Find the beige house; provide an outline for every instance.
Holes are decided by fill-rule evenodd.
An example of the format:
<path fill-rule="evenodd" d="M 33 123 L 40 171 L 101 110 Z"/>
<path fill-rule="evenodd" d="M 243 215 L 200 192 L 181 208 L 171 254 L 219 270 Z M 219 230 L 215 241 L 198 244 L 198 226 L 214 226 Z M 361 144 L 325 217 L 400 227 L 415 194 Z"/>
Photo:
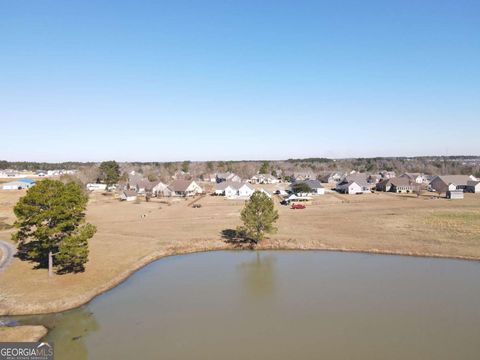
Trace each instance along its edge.
<path fill-rule="evenodd" d="M 167 196 L 171 196 L 171 192 L 168 188 L 168 185 L 165 184 L 161 182 L 158 182 L 152 189 L 152 195 L 158 197 Z"/>
<path fill-rule="evenodd" d="M 184 180 L 180 179 L 173 181 L 168 187 L 169 193 L 170 194 L 166 196 L 175 196 L 188 197 L 203 193 L 203 189 L 193 180 Z"/>
<path fill-rule="evenodd" d="M 399 177 L 408 179 L 412 182 L 419 184 L 426 183 L 428 182 L 427 176 L 423 174 L 419 173 L 405 173 Z"/>

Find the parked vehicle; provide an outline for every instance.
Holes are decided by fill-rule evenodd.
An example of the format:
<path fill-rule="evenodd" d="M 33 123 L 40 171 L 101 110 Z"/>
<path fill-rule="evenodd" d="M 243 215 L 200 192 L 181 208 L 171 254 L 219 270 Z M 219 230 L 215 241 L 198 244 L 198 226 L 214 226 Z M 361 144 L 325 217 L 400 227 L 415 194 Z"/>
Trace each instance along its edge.
<path fill-rule="evenodd" d="M 282 205 L 289 205 L 289 201 L 287 200 L 283 200 L 279 203 Z"/>
<path fill-rule="evenodd" d="M 200 204 L 193 204 L 193 206 L 191 207 L 196 208 L 200 208 L 203 206 Z"/>
<path fill-rule="evenodd" d="M 292 204 L 291 209 L 305 209 L 306 207 L 305 205 L 301 204 Z"/>

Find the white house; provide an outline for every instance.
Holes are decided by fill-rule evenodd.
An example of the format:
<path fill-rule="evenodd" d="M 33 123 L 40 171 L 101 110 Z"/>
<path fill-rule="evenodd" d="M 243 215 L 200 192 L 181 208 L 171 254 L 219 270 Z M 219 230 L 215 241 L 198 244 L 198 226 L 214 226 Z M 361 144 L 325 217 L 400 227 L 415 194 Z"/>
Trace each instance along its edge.
<path fill-rule="evenodd" d="M 298 196 L 294 194 L 292 194 L 288 197 L 284 199 L 288 202 L 305 201 L 313 200 L 312 199 L 312 197 L 308 196 Z"/>
<path fill-rule="evenodd" d="M 476 193 L 480 193 L 480 181 L 475 181 L 471 180 L 467 182 L 467 186 L 466 190 L 467 192 Z"/>
<path fill-rule="evenodd" d="M 253 176 L 249 179 L 250 184 L 251 183 L 258 184 L 276 184 L 280 183 L 280 179 L 279 181 L 277 178 L 270 174 L 258 174 Z"/>
<path fill-rule="evenodd" d="M 347 194 L 357 194 L 370 192 L 370 188 L 367 184 L 363 184 L 360 182 L 354 181 L 351 181 L 347 182 L 341 182 L 343 183 L 337 185 L 336 190 L 339 192 Z"/>
<path fill-rule="evenodd" d="M 225 173 L 217 173 L 216 176 L 216 182 L 218 183 L 226 181 L 235 182 L 240 182 L 242 181 L 241 177 L 235 174 L 236 173 L 227 172 Z"/>
<path fill-rule="evenodd" d="M 263 193 L 266 195 L 270 198 L 272 197 L 272 194 L 268 191 L 262 188 L 259 190 L 262 194 Z"/>
<path fill-rule="evenodd" d="M 238 189 L 238 183 L 228 181 L 224 181 L 216 184 L 214 192 L 216 195 L 223 196 L 232 197 L 237 195 Z"/>
<path fill-rule="evenodd" d="M 107 185 L 106 184 L 88 183 L 86 186 L 87 190 L 92 191 L 105 191 L 107 189 Z"/>
<path fill-rule="evenodd" d="M 19 181 L 14 181 L 6 183 L 3 184 L 2 187 L 3 190 L 20 190 L 27 189 L 35 185 L 35 182 L 33 181 L 17 180 Z"/>
<path fill-rule="evenodd" d="M 254 193 L 254 189 L 246 183 L 242 183 L 231 181 L 223 182 L 217 184 L 215 188 L 215 194 L 217 195 L 224 196 L 231 199 L 240 197 L 243 198 L 248 198 Z"/>
<path fill-rule="evenodd" d="M 249 185 L 245 183 L 239 187 L 238 192 L 239 197 L 244 197 L 248 198 L 253 194 L 255 190 Z"/>
<path fill-rule="evenodd" d="M 298 181 L 292 184 L 292 188 L 297 184 L 306 184 L 311 190 L 311 192 L 298 194 L 297 195 L 305 196 L 313 194 L 316 195 L 324 195 L 325 193 L 325 188 L 320 184 L 322 183 L 318 180 L 307 180 L 303 181 Z"/>
<path fill-rule="evenodd" d="M 423 174 L 417 173 L 406 173 L 402 175 L 401 174 L 400 178 L 406 178 L 410 180 L 410 181 L 418 184 L 427 183 L 428 181 L 427 176 Z"/>
<path fill-rule="evenodd" d="M 171 191 L 168 190 L 168 186 L 165 184 L 161 182 L 158 182 L 152 189 L 152 195 L 158 197 L 165 196 L 169 196 L 171 195 Z"/>
<path fill-rule="evenodd" d="M 134 201 L 137 199 L 137 195 L 135 191 L 130 190 L 126 190 L 121 193 L 120 198 L 123 201 Z"/>
<path fill-rule="evenodd" d="M 337 172 L 332 172 L 322 175 L 320 178 L 323 182 L 328 183 L 338 183 L 342 181 L 345 178 L 346 174 L 347 173 Z"/>

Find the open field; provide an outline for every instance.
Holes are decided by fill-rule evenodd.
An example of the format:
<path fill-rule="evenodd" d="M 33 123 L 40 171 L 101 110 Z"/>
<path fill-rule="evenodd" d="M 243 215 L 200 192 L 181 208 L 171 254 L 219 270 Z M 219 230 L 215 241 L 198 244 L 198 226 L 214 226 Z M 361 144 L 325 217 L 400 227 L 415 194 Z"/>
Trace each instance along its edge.
<path fill-rule="evenodd" d="M 160 257 L 174 254 L 231 248 L 221 236 L 222 230 L 233 229 L 240 224 L 239 214 L 243 205 L 242 200 L 228 200 L 222 197 L 205 196 L 196 201 L 203 207 L 195 209 L 190 206 L 192 199 L 153 200 L 149 202 L 133 203 L 119 202 L 111 196 L 92 193 L 88 208 L 88 221 L 96 225 L 99 231 L 90 242 L 90 260 L 84 273 L 55 276 L 49 279 L 45 270 L 32 270 L 32 264 L 15 259 L 5 271 L 0 274 L 0 314 L 24 314 L 54 312 L 78 306 L 88 301 L 96 295 L 113 287 L 138 268 Z M 271 236 L 261 244 L 261 249 L 315 249 L 357 251 L 480 259 L 480 195 L 467 193 L 464 200 L 432 199 L 430 195 L 417 198 L 415 196 L 377 193 L 365 195 L 351 195 L 327 194 L 317 198 L 303 210 L 295 210 L 276 204 L 280 214 L 277 234 Z M 24 191 L 0 191 L 0 216 L 7 225 L 14 221 L 12 207 Z M 0 239 L 8 239 L 12 229 L 0 230 Z"/>

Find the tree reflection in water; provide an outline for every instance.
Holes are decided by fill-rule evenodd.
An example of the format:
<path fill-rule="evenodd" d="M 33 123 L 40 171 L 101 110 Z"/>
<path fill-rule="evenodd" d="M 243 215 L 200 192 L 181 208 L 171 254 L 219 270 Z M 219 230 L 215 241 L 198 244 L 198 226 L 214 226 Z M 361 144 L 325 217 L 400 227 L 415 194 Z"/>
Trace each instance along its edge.
<path fill-rule="evenodd" d="M 242 262 L 238 267 L 243 277 L 247 291 L 253 296 L 262 297 L 270 295 L 273 295 L 275 288 L 275 271 L 276 257 L 273 255 L 261 255 L 257 250 L 255 258 L 250 261 Z"/>

